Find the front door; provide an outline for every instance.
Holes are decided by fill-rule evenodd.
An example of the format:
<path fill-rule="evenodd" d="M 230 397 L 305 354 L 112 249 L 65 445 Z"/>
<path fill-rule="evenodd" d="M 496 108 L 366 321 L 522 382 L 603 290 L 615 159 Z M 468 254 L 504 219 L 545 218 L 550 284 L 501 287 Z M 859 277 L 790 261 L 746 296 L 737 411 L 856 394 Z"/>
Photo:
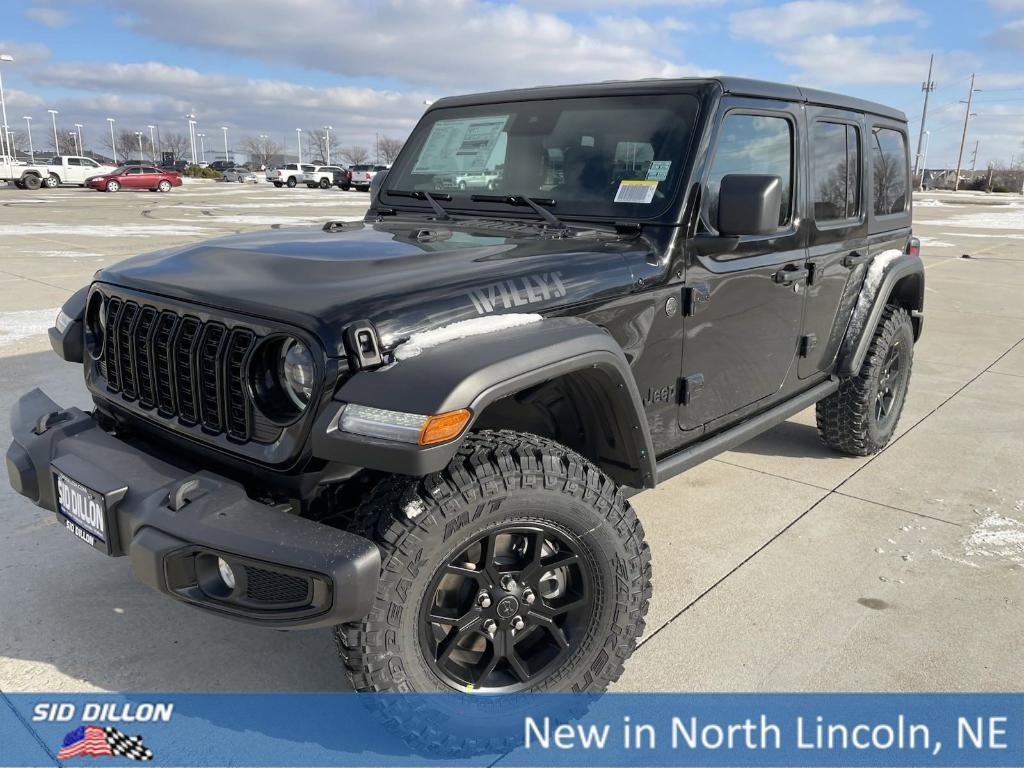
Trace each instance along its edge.
<path fill-rule="evenodd" d="M 687 248 L 685 326 L 679 423 L 683 430 L 718 428 L 714 421 L 730 415 L 736 418 L 779 392 L 796 363 L 807 272 L 805 238 L 802 227 L 803 193 L 798 174 L 802 123 L 799 108 L 787 103 L 725 98 L 722 102 L 711 157 L 704 176 L 701 209 L 697 233 L 716 234 L 718 191 L 722 177 L 731 174 L 777 175 L 784 183 L 778 231 L 768 236 L 743 236 L 735 250 L 699 254 L 694 247 Z"/>

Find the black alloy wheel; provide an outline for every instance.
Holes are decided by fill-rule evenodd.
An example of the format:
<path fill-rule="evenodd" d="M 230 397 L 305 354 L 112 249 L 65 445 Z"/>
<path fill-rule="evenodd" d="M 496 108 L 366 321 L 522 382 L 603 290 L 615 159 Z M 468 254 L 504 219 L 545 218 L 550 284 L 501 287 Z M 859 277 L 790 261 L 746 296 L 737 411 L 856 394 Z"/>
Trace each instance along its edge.
<path fill-rule="evenodd" d="M 595 574 L 584 549 L 572 534 L 545 522 L 499 526 L 485 533 L 447 560 L 437 571 L 421 605 L 421 645 L 428 665 L 441 680 L 456 690 L 510 693 L 538 686 L 573 654 L 590 624 L 594 610 Z"/>

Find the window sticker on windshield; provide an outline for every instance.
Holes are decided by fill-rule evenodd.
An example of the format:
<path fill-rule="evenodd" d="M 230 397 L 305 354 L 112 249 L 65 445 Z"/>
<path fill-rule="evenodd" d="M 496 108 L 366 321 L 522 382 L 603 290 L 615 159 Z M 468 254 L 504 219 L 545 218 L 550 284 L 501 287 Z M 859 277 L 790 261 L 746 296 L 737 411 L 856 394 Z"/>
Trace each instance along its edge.
<path fill-rule="evenodd" d="M 662 181 L 666 180 L 671 168 L 672 161 L 661 161 L 655 160 L 650 163 L 647 174 L 646 179 L 656 181 Z"/>
<path fill-rule="evenodd" d="M 479 172 L 488 167 L 488 163 L 508 119 L 509 115 L 492 115 L 464 119 L 440 120 L 434 125 L 420 153 L 413 171 L 414 174 Z"/>
<path fill-rule="evenodd" d="M 651 180 L 622 180 L 617 190 L 614 200 L 615 203 L 631 203 L 648 204 L 652 202 L 656 191 L 658 182 Z"/>

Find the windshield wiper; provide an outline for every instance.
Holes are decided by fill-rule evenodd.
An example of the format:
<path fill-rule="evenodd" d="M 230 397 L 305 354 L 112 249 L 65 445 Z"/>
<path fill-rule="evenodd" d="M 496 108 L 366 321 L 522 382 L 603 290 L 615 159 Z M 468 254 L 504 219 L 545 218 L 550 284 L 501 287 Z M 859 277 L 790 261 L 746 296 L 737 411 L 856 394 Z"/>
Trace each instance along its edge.
<path fill-rule="evenodd" d="M 428 202 L 435 213 L 435 218 L 439 220 L 449 220 L 452 218 L 445 209 L 437 201 L 438 199 L 449 201 L 452 199 L 450 194 L 444 193 L 438 193 L 432 194 L 428 192 L 420 190 L 410 190 L 412 191 L 388 189 L 387 194 L 400 197 L 407 197 Z"/>
<path fill-rule="evenodd" d="M 570 228 L 552 213 L 542 206 L 555 206 L 557 202 L 553 199 L 533 198 L 521 195 L 495 195 L 475 194 L 470 197 L 473 202 L 492 202 L 503 203 L 513 206 L 527 206 L 531 208 L 552 228 L 568 233 Z"/>

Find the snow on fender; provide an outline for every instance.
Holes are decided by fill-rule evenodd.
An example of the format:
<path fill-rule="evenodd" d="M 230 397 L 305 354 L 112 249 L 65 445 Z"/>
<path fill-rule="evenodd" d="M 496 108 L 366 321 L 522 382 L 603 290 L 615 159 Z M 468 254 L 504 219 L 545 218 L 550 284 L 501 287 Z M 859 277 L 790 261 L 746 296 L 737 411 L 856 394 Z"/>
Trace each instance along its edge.
<path fill-rule="evenodd" d="M 890 249 L 876 254 L 869 265 L 857 304 L 852 315 L 848 332 L 848 338 L 855 339 L 859 337 L 874 304 L 886 271 L 889 265 L 894 261 L 904 255 L 903 251 L 896 249 Z"/>

